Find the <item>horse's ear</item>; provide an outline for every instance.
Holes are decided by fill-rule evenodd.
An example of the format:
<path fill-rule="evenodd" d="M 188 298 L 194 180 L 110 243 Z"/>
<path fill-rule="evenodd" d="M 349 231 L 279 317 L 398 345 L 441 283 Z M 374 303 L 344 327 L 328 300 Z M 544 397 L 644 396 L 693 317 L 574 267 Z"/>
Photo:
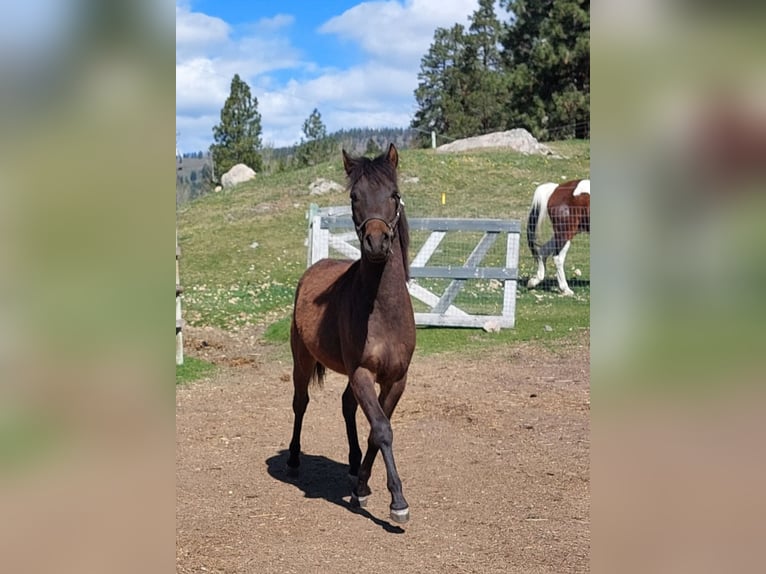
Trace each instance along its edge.
<path fill-rule="evenodd" d="M 344 169 L 347 175 L 350 175 L 352 167 L 352 159 L 347 153 L 344 148 L 343 150 L 342 148 L 342 153 Z"/>
<path fill-rule="evenodd" d="M 387 153 L 387 157 L 393 168 L 396 169 L 398 166 L 398 152 L 396 148 L 393 143 L 391 143 Z"/>

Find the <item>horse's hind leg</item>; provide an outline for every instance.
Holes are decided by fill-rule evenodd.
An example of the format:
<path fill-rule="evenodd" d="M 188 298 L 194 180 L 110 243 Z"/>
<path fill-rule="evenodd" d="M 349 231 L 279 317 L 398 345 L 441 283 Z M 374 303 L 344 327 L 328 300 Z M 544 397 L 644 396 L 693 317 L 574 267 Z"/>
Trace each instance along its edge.
<path fill-rule="evenodd" d="M 401 481 L 395 466 L 392 447 L 393 435 L 390 423 L 390 419 L 406 385 L 407 376 L 391 385 L 381 387 L 380 395 L 375 403 L 369 403 L 360 397 L 359 401 L 370 422 L 371 430 L 368 442 L 368 448 L 360 468 L 357 485 L 352 500 L 363 506 L 366 498 L 372 493 L 368 484 L 373 464 L 379 450 L 381 451 L 387 471 L 387 487 L 391 495 L 390 516 L 396 521 L 402 523 L 409 521 L 409 507 L 402 493 Z M 370 388 L 374 399 L 374 383 Z"/>
<path fill-rule="evenodd" d="M 566 280 L 564 264 L 568 250 L 571 244 L 571 240 L 567 240 L 559 252 L 553 258 L 556 269 L 556 274 L 560 290 L 565 295 L 574 295 L 574 292 L 570 289 Z"/>
<path fill-rule="evenodd" d="M 303 418 L 309 402 L 308 386 L 315 367 L 316 362 L 305 347 L 300 341 L 292 341 L 293 363 L 293 376 L 294 392 L 292 406 L 294 414 L 294 423 L 292 437 L 289 448 L 288 468 L 291 474 L 296 475 L 300 464 L 300 455 L 301 449 L 300 440 Z"/>
<path fill-rule="evenodd" d="M 545 279 L 545 265 L 547 257 L 554 252 L 554 238 L 552 238 L 541 247 L 536 258 L 538 266 L 535 276 L 529 278 L 527 285 L 528 288 L 534 288 Z"/>
<path fill-rule="evenodd" d="M 355 482 L 357 478 L 362 457 L 362 453 L 359 444 L 356 421 L 356 415 L 358 404 L 349 381 L 343 394 L 342 399 L 342 411 L 344 417 L 349 447 L 349 453 L 348 457 L 349 465 L 349 474 Z"/>

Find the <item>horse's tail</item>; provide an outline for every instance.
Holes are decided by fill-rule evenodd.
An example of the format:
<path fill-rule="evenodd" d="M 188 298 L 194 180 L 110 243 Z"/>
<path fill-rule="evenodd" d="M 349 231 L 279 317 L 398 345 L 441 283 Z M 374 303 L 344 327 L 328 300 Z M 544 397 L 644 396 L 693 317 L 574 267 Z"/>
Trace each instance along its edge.
<path fill-rule="evenodd" d="M 557 187 L 556 183 L 546 183 L 537 187 L 534 193 L 532 202 L 527 221 L 527 240 L 529 248 L 535 258 L 539 252 L 537 239 L 537 232 L 542 225 L 547 215 L 547 202 Z"/>
<path fill-rule="evenodd" d="M 324 383 L 326 370 L 325 366 L 321 363 L 317 362 L 312 373 L 311 379 L 311 383 L 322 387 Z"/>

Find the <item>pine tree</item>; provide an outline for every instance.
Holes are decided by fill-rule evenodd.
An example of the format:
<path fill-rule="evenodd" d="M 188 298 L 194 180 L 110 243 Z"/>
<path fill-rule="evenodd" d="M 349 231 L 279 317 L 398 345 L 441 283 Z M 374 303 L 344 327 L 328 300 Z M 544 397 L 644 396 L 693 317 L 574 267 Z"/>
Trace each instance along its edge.
<path fill-rule="evenodd" d="M 471 88 L 465 98 L 466 113 L 474 120 L 473 135 L 490 133 L 504 128 L 506 124 L 508 92 L 508 87 L 502 64 L 499 43 L 503 28 L 495 13 L 494 0 L 479 0 L 479 7 L 470 18 L 471 23 L 467 40 L 466 58 L 467 64 L 466 72 L 469 76 Z"/>
<path fill-rule="evenodd" d="M 303 128 L 304 137 L 301 142 L 296 151 L 296 160 L 298 164 L 303 166 L 314 165 L 328 158 L 332 151 L 334 146 L 332 141 L 327 136 L 327 132 L 318 109 L 314 108 L 310 116 L 304 121 Z"/>
<path fill-rule="evenodd" d="M 589 70 L 589 35 L 590 29 L 589 0 L 501 0 L 501 5 L 514 14 L 514 18 L 502 40 L 504 61 L 509 74 L 511 99 L 510 122 L 527 128 L 539 139 L 549 138 L 584 137 L 588 135 L 590 93 Z"/>
<path fill-rule="evenodd" d="M 378 145 L 373 138 L 369 138 L 366 145 L 365 154 L 368 155 L 377 155 L 381 153 L 381 149 L 379 145 Z"/>
<path fill-rule="evenodd" d="M 496 16 L 494 0 L 479 0 L 477 9 L 471 16 L 468 30 L 458 24 L 449 29 L 436 29 L 433 43 L 422 60 L 415 95 L 418 107 L 410 126 L 420 131 L 420 145 L 429 146 L 431 130 L 454 139 L 523 126 L 540 139 L 576 137 L 588 137 L 590 94 L 589 71 L 589 0 L 500 0 L 500 6 L 507 11 L 507 22 Z"/>
<path fill-rule="evenodd" d="M 223 174 L 236 164 L 241 163 L 247 165 L 257 172 L 262 171 L 262 159 L 259 151 L 261 147 L 261 116 L 257 109 L 258 101 L 251 93 L 249 86 L 236 74 L 232 80 L 229 95 L 220 113 L 221 123 L 213 127 L 214 143 L 210 148 L 215 166 L 216 173 Z"/>
<path fill-rule="evenodd" d="M 434 34 L 434 41 L 428 52 L 421 60 L 421 68 L 418 76 L 419 84 L 415 92 L 418 109 L 410 126 L 421 131 L 420 141 L 423 146 L 430 146 L 430 131 L 435 131 L 439 134 L 453 136 L 460 128 L 454 124 L 460 122 L 455 116 L 462 109 L 461 96 L 468 87 L 461 84 L 461 79 L 458 68 L 464 60 L 465 41 L 464 26 L 457 24 L 450 29 L 437 28 Z"/>
<path fill-rule="evenodd" d="M 422 131 L 421 143 L 427 146 L 430 142 L 430 130 L 454 138 L 465 137 L 493 132 L 505 128 L 507 117 L 507 101 L 508 87 L 499 50 L 499 42 L 503 29 L 495 13 L 493 0 L 479 0 L 479 7 L 470 17 L 471 24 L 467 31 L 462 25 L 457 24 L 450 29 L 437 29 L 434 36 L 434 42 L 421 62 L 420 82 L 415 94 L 419 107 L 411 126 Z"/>

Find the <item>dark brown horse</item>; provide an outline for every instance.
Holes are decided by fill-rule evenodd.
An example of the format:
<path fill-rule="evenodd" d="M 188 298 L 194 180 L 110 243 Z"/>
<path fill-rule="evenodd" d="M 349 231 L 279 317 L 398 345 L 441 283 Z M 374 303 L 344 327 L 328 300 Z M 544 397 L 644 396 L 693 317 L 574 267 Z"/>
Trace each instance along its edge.
<path fill-rule="evenodd" d="M 371 492 L 368 482 L 375 457 L 381 451 L 387 471 L 387 487 L 391 494 L 390 517 L 401 524 L 409 519 L 409 507 L 403 495 L 401 482 L 394 461 L 390 419 L 405 387 L 416 336 L 413 309 L 407 287 L 409 231 L 397 183 L 398 152 L 392 143 L 387 152 L 373 159 L 364 157 L 352 158 L 343 150 L 344 167 L 348 178 L 353 219 L 361 247 L 362 258 L 354 262 L 330 259 L 319 260 L 305 272 L 297 287 L 291 331 L 294 388 L 293 409 L 295 416 L 288 466 L 295 472 L 300 464 L 300 440 L 302 421 L 309 401 L 308 386 L 312 379 L 321 383 L 326 368 L 348 376 L 348 384 L 341 399 L 349 446 L 349 473 L 357 481 L 352 493 L 352 504 L 363 506 Z M 356 412 L 359 404 L 370 424 L 371 430 L 366 454 L 363 461 L 357 433 Z M 381 387 L 376 397 L 375 382 Z"/>
<path fill-rule="evenodd" d="M 536 286 L 545 278 L 545 263 L 548 256 L 553 255 L 559 288 L 564 295 L 574 295 L 567 283 L 564 268 L 565 258 L 574 236 L 579 232 L 590 232 L 590 180 L 585 179 L 569 181 L 561 184 L 547 183 L 538 186 L 535 191 L 527 222 L 527 236 L 529 248 L 539 264 L 536 275 L 530 278 L 527 285 L 529 289 Z M 543 245 L 538 244 L 537 235 L 546 216 L 550 218 L 553 231 L 553 237 Z"/>

